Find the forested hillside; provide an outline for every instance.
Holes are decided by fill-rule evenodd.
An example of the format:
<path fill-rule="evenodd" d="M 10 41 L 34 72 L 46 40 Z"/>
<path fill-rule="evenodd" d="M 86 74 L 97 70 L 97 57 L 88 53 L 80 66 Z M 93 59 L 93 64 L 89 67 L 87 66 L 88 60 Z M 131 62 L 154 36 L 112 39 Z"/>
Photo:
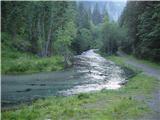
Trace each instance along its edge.
<path fill-rule="evenodd" d="M 98 2 L 91 2 L 91 4 L 87 4 L 90 2 L 68 2 L 64 1 L 60 2 L 4 2 L 3 0 L 2 5 L 2 64 L 2 73 L 22 72 L 27 72 L 29 68 L 23 65 L 24 61 L 26 61 L 26 66 L 28 63 L 32 72 L 33 67 L 35 69 L 34 71 L 39 71 L 44 70 L 45 67 L 48 66 L 45 70 L 51 70 L 62 69 L 59 65 L 55 68 L 50 68 L 48 62 L 44 57 L 57 56 L 61 56 L 61 66 L 62 66 L 62 60 L 66 67 L 71 65 L 73 55 L 78 54 L 89 49 L 94 48 L 99 48 L 105 50 L 109 50 L 108 53 L 116 52 L 117 47 L 111 48 L 106 48 L 107 41 L 110 41 L 109 46 L 117 46 L 116 39 L 111 37 L 117 31 L 118 24 L 114 23 L 110 23 L 110 19 L 108 15 L 107 9 L 104 4 L 103 11 Z M 107 29 L 111 32 L 110 30 L 114 28 L 113 33 L 106 35 Z M 38 60 L 42 61 L 34 64 L 31 63 Z M 17 63 L 14 67 L 13 62 Z M 38 70 L 37 66 L 41 66 Z M 109 40 L 110 38 L 115 40 Z M 35 59 L 32 62 L 31 59 Z M 19 64 L 21 68 L 17 66 Z M 64 59 L 63 61 L 62 56 Z"/>
<path fill-rule="evenodd" d="M 116 53 L 119 48 L 127 53 L 133 54 L 140 58 L 144 59 L 148 59 L 156 61 L 159 61 L 160 57 L 160 43 L 159 39 L 160 25 L 160 20 L 159 16 L 160 12 L 160 6 L 159 2 L 127 2 L 126 6 L 121 16 L 117 22 L 116 20 L 119 16 L 125 4 L 120 3 L 108 2 L 83 2 L 85 1 L 73 2 L 62 1 L 56 2 L 6 2 L 2 1 L 2 33 L 1 31 L 2 38 L 2 73 L 9 73 L 13 71 L 22 72 L 29 71 L 25 66 L 18 70 L 14 70 L 14 68 L 19 68 L 16 66 L 12 66 L 13 61 L 20 64 L 19 66 L 23 66 L 23 61 L 26 61 L 26 64 L 30 64 L 30 69 L 35 68 L 34 72 L 35 71 L 40 71 L 44 70 L 45 66 L 48 66 L 45 70 L 49 71 L 62 69 L 71 65 L 73 56 L 87 50 L 94 48 L 100 49 L 101 52 L 110 55 Z M 52 58 L 60 57 L 60 63 L 56 62 L 57 66 L 51 68 L 47 64 L 49 60 L 43 59 L 46 57 L 50 57 L 53 56 L 57 56 Z M 35 64 L 33 66 L 31 59 L 42 61 Z M 38 70 L 37 66 L 41 66 Z M 121 7 L 117 7 L 121 5 Z"/>
<path fill-rule="evenodd" d="M 75 19 L 75 3 L 61 2 L 2 2 L 2 72 L 5 73 L 20 72 L 49 71 L 54 70 L 58 70 L 63 68 L 62 57 L 57 61 L 56 56 L 49 60 L 44 58 L 42 60 L 41 57 L 47 57 L 55 55 L 59 57 L 63 55 L 67 61 L 69 55 L 65 56 L 69 53 L 69 48 L 73 39 L 74 39 L 76 34 Z M 51 63 L 52 67 L 49 67 Z M 60 54 L 58 55 L 58 51 Z M 62 38 L 65 37 L 65 39 Z M 57 50 L 60 49 L 62 50 Z"/>
<path fill-rule="evenodd" d="M 123 42 L 121 46 L 122 46 L 122 48 L 125 52 L 133 54 L 140 58 L 145 59 L 153 60 L 156 61 L 160 61 L 160 3 L 158 2 L 149 2 L 143 1 L 144 2 L 135 1 L 131 1 L 133 2 L 128 2 L 121 16 L 120 23 L 120 25 L 126 29 L 127 34 L 126 38 Z"/>
<path fill-rule="evenodd" d="M 66 37 L 70 39 L 65 41 L 67 42 L 72 41 L 72 37 L 73 39 L 76 32 L 75 27 L 75 12 L 74 3 L 62 2 L 2 2 L 2 32 L 4 32 L 10 35 L 15 48 L 22 51 L 28 51 L 38 55 L 42 57 L 47 56 L 51 56 L 54 52 L 54 43 L 60 41 L 61 41 L 59 37 L 62 32 L 65 33 L 65 29 L 69 29 L 66 27 L 70 26 L 69 28 L 72 30 L 68 36 Z M 2 43 L 6 41 L 2 40 Z"/>

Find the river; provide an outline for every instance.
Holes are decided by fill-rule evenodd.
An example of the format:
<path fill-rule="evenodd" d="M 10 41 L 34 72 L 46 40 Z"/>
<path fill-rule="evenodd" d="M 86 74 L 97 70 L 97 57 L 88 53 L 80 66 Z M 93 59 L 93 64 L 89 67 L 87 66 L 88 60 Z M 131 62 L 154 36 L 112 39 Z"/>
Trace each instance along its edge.
<path fill-rule="evenodd" d="M 13 105 L 31 101 L 35 99 L 50 96 L 64 95 L 65 96 L 81 93 L 92 92 L 104 89 L 117 89 L 121 87 L 121 83 L 125 81 L 127 76 L 125 75 L 124 70 L 111 61 L 107 60 L 92 50 L 87 50 L 89 51 L 84 52 L 80 55 L 75 56 L 74 59 L 74 64 L 72 68 L 66 69 L 62 71 L 52 72 L 45 73 L 47 72 L 25 75 L 2 75 L 1 83 L 2 89 L 2 108 L 5 107 Z"/>

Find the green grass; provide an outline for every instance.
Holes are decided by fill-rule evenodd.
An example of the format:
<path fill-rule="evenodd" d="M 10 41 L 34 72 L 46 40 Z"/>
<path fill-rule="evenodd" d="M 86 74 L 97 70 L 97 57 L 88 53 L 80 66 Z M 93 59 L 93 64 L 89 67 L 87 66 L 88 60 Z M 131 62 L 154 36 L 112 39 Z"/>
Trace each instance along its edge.
<path fill-rule="evenodd" d="M 136 68 L 136 67 L 130 65 L 125 63 L 125 62 L 127 59 L 126 58 L 113 55 L 112 56 L 108 56 L 105 58 L 114 62 L 118 65 L 123 66 L 121 67 L 126 67 L 132 70 L 137 73 L 141 72 L 141 70 Z"/>
<path fill-rule="evenodd" d="M 120 57 L 113 55 L 111 56 L 107 56 L 106 58 L 114 62 L 119 65 L 125 66 L 125 62 L 124 64 L 125 58 Z"/>
<path fill-rule="evenodd" d="M 138 74 L 138 75 L 130 79 L 126 86 L 123 87 L 118 90 L 103 90 L 100 92 L 84 94 L 74 95 L 76 96 L 62 97 L 50 97 L 44 100 L 39 100 L 33 103 L 32 105 L 28 106 L 23 106 L 17 110 L 2 112 L 2 119 L 9 120 L 44 120 L 48 118 L 48 119 L 57 120 L 64 120 L 73 119 L 80 120 L 84 119 L 91 120 L 117 120 L 136 119 L 140 117 L 149 112 L 150 112 L 150 110 L 145 104 L 142 100 L 138 100 L 134 97 L 149 95 L 148 94 L 152 92 L 156 83 L 155 79 L 151 77 L 148 77 L 142 74 Z"/>
<path fill-rule="evenodd" d="M 46 71 L 51 71 L 62 70 L 64 67 L 63 62 L 63 58 L 59 56 L 55 56 L 47 58 L 40 58 L 33 56 L 27 55 L 23 53 L 18 57 L 13 59 L 2 57 L 2 74 L 6 74 L 23 73 L 30 73 Z"/>
<path fill-rule="evenodd" d="M 151 67 L 158 69 L 160 69 L 160 63 L 155 63 L 151 61 L 147 60 L 139 59 L 136 58 L 131 55 L 127 57 L 130 59 L 133 59 L 138 62 L 144 64 L 149 65 Z"/>
<path fill-rule="evenodd" d="M 140 70 L 138 70 L 133 66 L 125 64 L 125 59 L 126 61 L 129 57 L 129 59 L 134 59 L 138 62 L 142 62 L 144 64 L 152 66 L 153 67 L 154 67 L 158 68 L 159 66 L 159 64 L 153 63 L 149 61 L 145 60 L 140 60 L 135 58 L 132 56 L 128 56 L 128 58 L 120 57 L 118 56 L 116 56 L 112 55 L 114 56 L 109 56 L 106 58 L 112 61 L 121 66 L 124 66 L 128 68 L 133 70 L 138 73 L 135 77 L 131 78 L 132 79 L 128 80 L 133 82 L 128 82 L 134 86 L 134 87 L 133 87 L 130 85 L 128 86 L 127 84 L 126 88 L 128 92 L 128 87 L 132 87 L 133 89 L 135 86 L 136 84 L 136 87 L 134 91 L 135 93 L 136 89 L 138 91 L 144 92 L 142 93 L 145 94 L 145 91 L 148 95 L 148 92 L 153 90 L 155 88 L 152 86 L 155 86 L 157 82 L 157 80 L 155 78 L 147 76 L 148 75 L 144 75 L 140 73 Z M 131 90 L 133 90 L 132 88 Z M 143 62 L 144 61 L 144 63 Z"/>
<path fill-rule="evenodd" d="M 41 58 L 37 56 L 30 53 L 25 52 L 21 52 L 15 49 L 12 44 L 9 38 L 8 39 L 8 35 L 4 34 L 5 36 L 4 35 L 3 39 L 7 39 L 7 41 L 3 42 L 1 52 L 1 70 L 2 74 L 9 74 L 26 73 L 30 73 L 46 71 L 55 71 L 64 69 L 64 60 L 62 56 L 56 56 Z"/>
<path fill-rule="evenodd" d="M 133 60 L 137 62 L 137 63 L 144 64 L 157 69 L 160 69 L 160 64 L 159 63 L 155 63 L 147 60 L 138 59 L 130 55 L 131 56 L 127 55 L 127 57 L 121 57 L 113 55 L 111 56 L 107 56 L 106 58 L 110 60 L 115 62 L 116 64 L 128 67 L 130 68 L 131 66 L 130 65 L 126 65 L 125 62 L 125 60 L 129 59 L 127 60 Z"/>

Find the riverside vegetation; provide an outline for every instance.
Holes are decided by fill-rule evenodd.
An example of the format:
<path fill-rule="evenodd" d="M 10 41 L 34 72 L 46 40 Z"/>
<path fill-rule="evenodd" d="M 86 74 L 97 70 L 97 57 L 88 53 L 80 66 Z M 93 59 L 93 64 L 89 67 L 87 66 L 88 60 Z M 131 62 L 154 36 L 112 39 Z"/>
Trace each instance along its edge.
<path fill-rule="evenodd" d="M 144 116 L 146 114 L 154 112 L 145 104 L 143 100 L 137 100 L 136 98 L 139 96 L 145 96 L 147 100 L 148 99 L 152 96 L 149 95 L 154 91 L 156 85 L 159 84 L 155 78 L 149 77 L 141 73 L 137 73 L 137 75 L 129 79 L 127 85 L 123 87 L 118 90 L 102 90 L 101 92 L 91 93 L 85 93 L 73 96 L 65 97 L 49 97 L 45 100 L 41 99 L 37 101 L 32 103 L 32 105 L 28 106 L 25 105 L 20 107 L 18 110 L 10 111 L 3 112 L 2 117 L 3 118 L 7 120 L 14 119 L 67 119 L 86 119 L 84 118 L 99 120 L 99 119 L 104 120 L 112 120 L 119 119 L 117 120 L 132 119 L 137 119 Z"/>
<path fill-rule="evenodd" d="M 2 42 L 4 38 L 6 42 L 7 43 L 3 43 L 2 48 L 2 54 L 1 52 L 2 58 L 2 74 L 9 74 L 26 73 L 30 73 L 46 71 L 53 71 L 60 70 L 64 69 L 64 65 L 63 58 L 64 57 L 56 55 L 51 57 L 43 58 L 40 59 L 39 57 L 33 54 L 32 53 L 19 51 L 12 46 L 11 37 L 8 35 L 4 33 L 1 33 L 2 37 Z"/>
<path fill-rule="evenodd" d="M 115 56 L 116 52 L 120 49 L 133 57 L 134 59 L 139 58 L 138 61 L 156 68 L 159 69 L 160 51 L 160 20 L 160 2 L 156 1 L 128 1 L 118 21 L 112 21 L 106 8 L 101 11 L 100 6 L 101 2 L 87 2 L 83 1 L 73 2 L 64 1 L 54 2 L 45 1 L 47 2 L 30 2 L 2 1 L 2 15 L 1 20 L 2 24 L 1 35 L 1 43 L 2 49 L 1 53 L 2 67 L 1 74 L 17 74 L 38 72 L 45 71 L 53 71 L 62 70 L 72 65 L 72 60 L 73 56 L 81 53 L 89 49 L 99 49 L 102 54 L 106 56 L 107 55 L 106 59 L 112 60 L 119 65 L 127 67 L 134 70 L 137 74 L 128 80 L 126 85 L 117 90 L 103 90 L 93 93 L 84 93 L 77 95 L 65 97 L 49 97 L 35 101 L 33 101 L 31 105 L 21 105 L 17 110 L 2 111 L 2 119 L 9 120 L 24 120 L 67 119 L 73 119 L 118 120 L 137 119 L 142 118 L 147 114 L 152 114 L 152 109 L 143 101 L 150 100 L 152 92 L 154 91 L 157 85 L 160 85 L 156 78 L 150 77 L 133 67 L 125 64 L 125 58 Z M 139 96 L 142 96 L 146 99 L 139 99 Z"/>
<path fill-rule="evenodd" d="M 108 12 L 106 8 L 100 12 L 100 4 L 105 5 L 105 2 L 89 2 L 91 3 L 83 2 L 78 2 L 78 4 L 75 2 L 16 2 L 3 2 L 2 13 L 2 42 L 2 73 L 6 74 L 14 72 L 19 73 L 37 71 L 51 71 L 63 69 L 64 67 L 56 62 L 52 56 L 56 56 L 56 58 L 61 59 L 65 67 L 71 65 L 72 58 L 74 54 L 79 54 L 84 51 L 93 48 L 98 48 L 103 52 L 109 55 L 115 54 L 118 49 L 119 48 L 128 53 L 136 56 L 140 58 L 147 59 L 158 62 L 160 57 L 159 48 L 160 48 L 159 39 L 159 10 L 160 12 L 159 2 L 133 2 L 127 2 L 126 6 L 119 19 L 118 23 L 110 20 Z M 49 63 L 50 56 L 52 59 L 54 65 L 55 63 L 55 67 L 46 68 Z M 31 59 L 40 60 L 36 63 L 31 61 Z M 40 69 L 36 68 L 36 64 L 40 64 Z M 20 65 L 19 70 L 15 70 L 18 69 L 15 65 Z M 19 63 L 17 64 L 12 64 L 12 62 Z M 44 57 L 49 57 L 45 60 Z M 27 64 L 32 64 L 32 65 L 27 66 Z M 93 11 L 90 9 L 93 7 Z M 30 59 L 29 61 L 26 59 Z M 23 61 L 24 63 L 22 66 Z"/>

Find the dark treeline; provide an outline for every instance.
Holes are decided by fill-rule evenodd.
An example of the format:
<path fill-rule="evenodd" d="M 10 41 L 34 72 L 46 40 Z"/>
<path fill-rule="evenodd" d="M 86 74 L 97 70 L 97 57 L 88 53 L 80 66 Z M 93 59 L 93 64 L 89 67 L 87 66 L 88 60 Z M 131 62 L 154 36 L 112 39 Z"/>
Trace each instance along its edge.
<path fill-rule="evenodd" d="M 135 55 L 140 58 L 144 59 L 148 59 L 156 61 L 160 61 L 160 2 L 142 1 L 131 1 L 133 2 L 128 2 L 121 16 L 120 23 L 120 25 L 126 29 L 127 35 L 125 40 L 123 40 L 121 46 L 124 51 L 128 53 L 131 53 Z"/>
<path fill-rule="evenodd" d="M 76 49 L 76 52 L 82 51 L 86 50 L 89 46 L 87 42 L 90 42 L 92 36 L 91 29 L 91 25 L 92 17 L 95 24 L 98 24 L 98 22 L 102 22 L 102 18 L 99 17 L 100 14 L 96 4 L 96 7 L 92 15 L 90 7 L 84 7 L 84 2 L 79 2 L 79 5 L 75 2 L 68 2 L 62 1 L 64 2 L 2 2 L 2 32 L 9 34 L 12 38 L 13 44 L 17 49 L 25 51 L 29 51 L 35 54 L 42 56 L 49 56 L 55 53 L 55 49 L 58 45 L 58 43 L 63 46 L 60 42 L 62 41 L 68 47 L 72 46 L 73 49 Z M 72 42 L 79 42 L 77 47 L 73 47 Z M 86 41 L 83 39 L 87 39 Z M 2 43 L 6 41 L 4 40 Z"/>
<path fill-rule="evenodd" d="M 74 34 L 75 24 L 74 19 L 75 21 L 74 3 L 62 2 L 2 2 L 2 32 L 5 32 L 11 35 L 12 39 L 14 45 L 17 49 L 25 51 L 29 51 L 40 56 L 49 56 L 53 54 L 54 50 L 54 43 L 59 41 L 63 38 L 60 38 L 61 34 L 66 35 L 69 40 L 69 41 L 65 40 L 68 42 L 74 38 Z M 67 28 L 68 29 L 69 34 L 65 33 Z M 73 30 L 69 31 L 71 28 Z M 4 42 L 6 41 L 1 41 Z M 68 44 L 67 42 L 66 45 Z"/>
<path fill-rule="evenodd" d="M 133 54 L 141 58 L 145 58 L 155 60 L 160 60 L 160 18 L 160 6 L 159 2 L 128 2 L 119 20 L 120 25 L 115 22 L 110 20 L 107 9 L 105 7 L 101 9 L 97 2 L 94 2 L 92 5 L 87 2 L 69 2 L 65 1 L 49 2 L 35 2 L 37 1 L 29 2 L 7 2 L 2 1 L 2 15 L 1 19 L 2 23 L 2 46 L 8 47 L 9 49 L 13 48 L 19 51 L 28 52 L 36 55 L 40 57 L 46 57 L 55 55 L 59 55 L 63 56 L 66 64 L 67 65 L 71 59 L 74 54 L 79 54 L 84 51 L 89 49 L 96 48 L 100 49 L 104 53 L 109 54 L 107 55 L 115 54 L 119 48 L 127 53 Z M 3 51 L 2 54 L 3 57 Z"/>

